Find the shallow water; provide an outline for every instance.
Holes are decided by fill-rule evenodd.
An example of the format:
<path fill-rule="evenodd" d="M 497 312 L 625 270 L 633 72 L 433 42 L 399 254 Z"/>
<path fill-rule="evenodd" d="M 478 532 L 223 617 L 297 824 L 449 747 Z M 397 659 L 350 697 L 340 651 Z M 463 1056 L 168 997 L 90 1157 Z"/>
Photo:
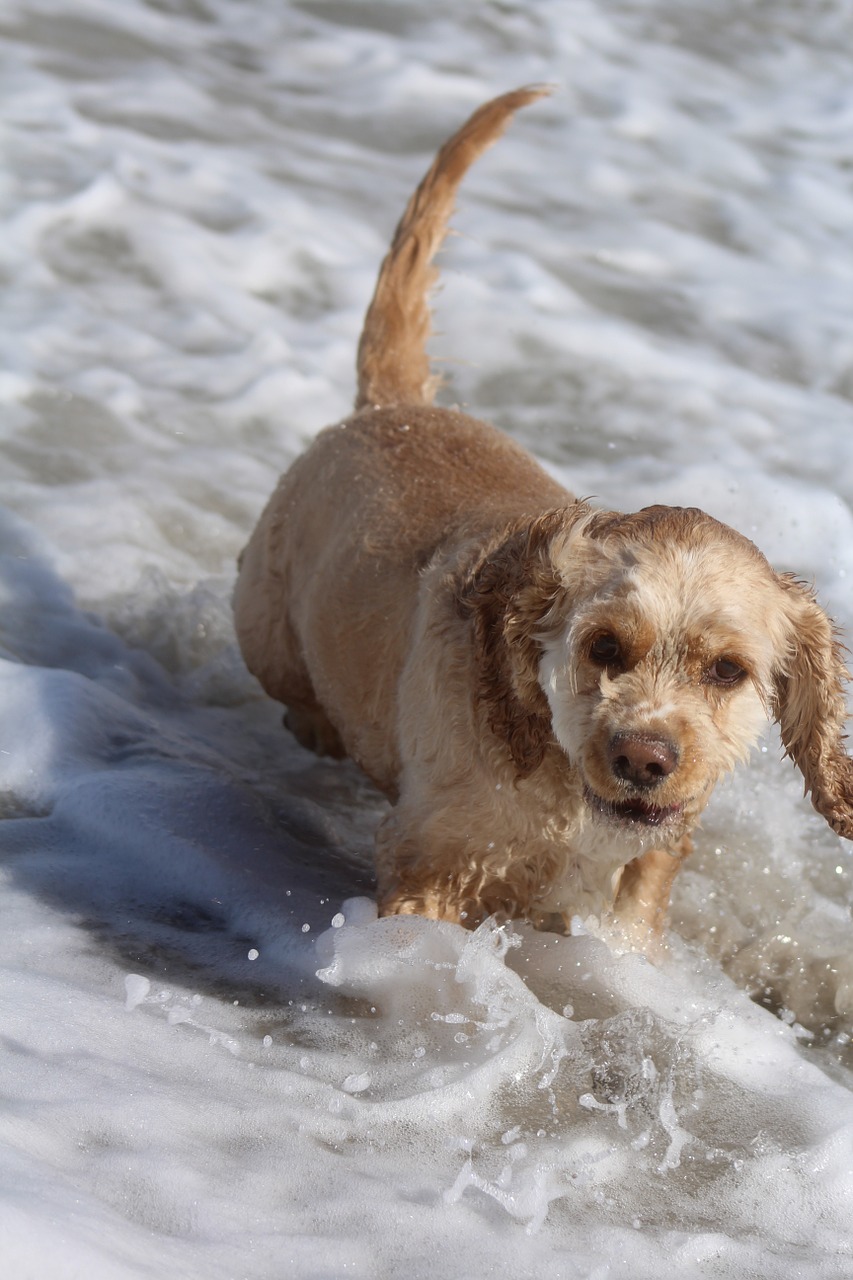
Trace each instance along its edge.
<path fill-rule="evenodd" d="M 0 889 L 4 926 L 0 935 L 0 1228 L 9 1277 L 483 1277 L 490 1276 L 843 1278 L 853 1268 L 853 976 L 850 850 L 812 813 L 774 732 L 713 802 L 675 897 L 670 956 L 659 970 L 596 939 L 374 918 L 371 835 L 383 802 L 351 766 L 314 760 L 295 745 L 238 658 L 228 606 L 236 556 L 284 465 L 311 435 L 352 403 L 354 347 L 377 267 L 401 207 L 435 147 L 483 98 L 519 83 L 555 82 L 555 96 L 525 111 L 468 178 L 443 262 L 433 350 L 448 381 L 445 395 L 508 428 L 575 490 L 625 510 L 654 500 L 702 506 L 754 538 L 776 566 L 812 580 L 845 635 L 853 635 L 853 352 L 849 303 L 853 273 L 853 63 L 849 4 L 550 0 L 482 6 L 209 0 L 7 0 L 0 15 L 0 333 Z"/>

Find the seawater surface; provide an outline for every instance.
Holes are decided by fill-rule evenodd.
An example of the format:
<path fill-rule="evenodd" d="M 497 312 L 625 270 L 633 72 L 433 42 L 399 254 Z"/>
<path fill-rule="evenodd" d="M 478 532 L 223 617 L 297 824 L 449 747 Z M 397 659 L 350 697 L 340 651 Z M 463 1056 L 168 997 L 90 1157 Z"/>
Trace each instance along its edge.
<path fill-rule="evenodd" d="M 753 537 L 776 566 L 813 581 L 844 635 L 853 636 L 853 51 L 848 1 L 548 0 L 471 5 L 319 0 L 5 0 L 0 13 L 0 903 L 0 1225 L 4 1276 L 56 1280 L 152 1277 L 457 1280 L 514 1277 L 842 1280 L 853 1272 L 853 976 L 851 852 L 811 811 L 774 731 L 713 802 L 675 896 L 668 959 L 657 969 L 582 929 L 572 938 L 486 924 L 475 933 L 420 919 L 377 920 L 371 896 L 370 841 L 384 803 L 352 766 L 315 760 L 296 746 L 239 660 L 229 610 L 236 558 L 281 470 L 317 429 L 348 411 L 360 322 L 396 218 L 437 145 L 482 99 L 519 84 L 550 81 L 555 96 L 524 111 L 468 178 L 442 264 L 433 350 L 447 381 L 445 397 L 508 428 L 575 491 L 624 510 L 655 501 L 701 506 Z"/>

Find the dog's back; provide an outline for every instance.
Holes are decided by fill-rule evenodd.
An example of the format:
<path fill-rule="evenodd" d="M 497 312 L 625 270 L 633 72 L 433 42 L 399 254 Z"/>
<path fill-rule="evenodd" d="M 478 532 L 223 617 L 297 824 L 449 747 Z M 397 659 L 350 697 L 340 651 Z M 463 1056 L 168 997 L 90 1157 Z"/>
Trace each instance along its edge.
<path fill-rule="evenodd" d="M 399 772 L 396 693 L 406 652 L 410 649 L 423 571 L 443 546 L 474 540 L 479 545 L 521 515 L 534 516 L 572 500 L 527 453 L 497 429 L 455 411 L 431 407 L 438 380 L 431 374 L 426 344 L 430 331 L 429 292 L 436 276 L 432 261 L 445 236 L 458 185 L 472 161 L 500 136 L 514 112 L 547 92 L 536 88 L 515 91 L 484 105 L 441 149 L 402 217 L 381 270 L 359 344 L 356 414 L 321 434 L 283 477 L 243 554 L 235 596 L 236 627 L 246 663 L 268 692 L 288 706 L 288 723 L 305 745 L 330 754 L 350 754 L 387 792 L 394 793 Z"/>

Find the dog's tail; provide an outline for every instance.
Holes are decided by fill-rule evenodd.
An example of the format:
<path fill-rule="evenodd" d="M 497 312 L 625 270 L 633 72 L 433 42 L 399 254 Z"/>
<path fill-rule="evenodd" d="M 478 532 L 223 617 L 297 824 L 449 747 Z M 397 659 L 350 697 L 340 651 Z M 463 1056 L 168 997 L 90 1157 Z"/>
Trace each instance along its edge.
<path fill-rule="evenodd" d="M 375 292 L 367 312 L 359 346 L 357 363 L 358 381 L 356 409 L 369 405 L 430 404 L 441 379 L 431 373 L 426 343 L 431 331 L 429 293 L 438 275 L 432 261 L 445 236 L 457 188 L 471 163 L 501 135 L 516 110 L 551 92 L 546 86 L 534 86 L 509 92 L 484 104 L 443 146 L 409 202 L 380 271 Z"/>

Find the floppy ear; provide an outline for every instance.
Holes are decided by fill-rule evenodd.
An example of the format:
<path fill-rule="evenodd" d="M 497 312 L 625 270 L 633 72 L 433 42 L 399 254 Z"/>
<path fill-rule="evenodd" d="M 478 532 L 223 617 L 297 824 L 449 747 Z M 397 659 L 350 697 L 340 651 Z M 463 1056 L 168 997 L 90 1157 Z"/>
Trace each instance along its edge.
<path fill-rule="evenodd" d="M 578 516 L 573 508 L 557 510 L 515 526 L 467 574 L 460 585 L 457 597 L 460 614 L 471 620 L 472 640 L 479 679 L 479 696 L 486 709 L 489 728 L 506 744 L 520 778 L 529 775 L 541 764 L 548 743 L 553 740 L 550 710 L 538 678 L 541 650 L 537 637 L 546 617 L 566 593 L 549 554 L 554 535 L 567 529 Z"/>
<path fill-rule="evenodd" d="M 789 575 L 778 575 L 778 581 L 786 596 L 786 611 L 790 620 L 789 646 L 790 654 L 777 673 L 773 708 L 787 753 L 799 767 L 815 808 L 838 834 L 853 840 L 853 760 L 845 753 L 843 733 L 847 712 L 843 683 L 851 677 L 845 667 L 833 624 L 816 602 L 812 590 Z"/>

